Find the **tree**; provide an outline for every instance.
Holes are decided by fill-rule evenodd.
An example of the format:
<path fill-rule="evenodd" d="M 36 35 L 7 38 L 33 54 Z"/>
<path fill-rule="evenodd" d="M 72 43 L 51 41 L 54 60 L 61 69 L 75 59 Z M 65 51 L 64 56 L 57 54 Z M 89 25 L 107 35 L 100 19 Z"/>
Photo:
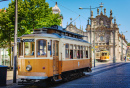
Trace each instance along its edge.
<path fill-rule="evenodd" d="M 130 46 L 130 43 L 127 43 L 127 46 Z"/>
<path fill-rule="evenodd" d="M 40 28 L 45 27 L 50 27 L 52 25 L 59 25 L 61 21 L 60 16 L 59 14 L 54 14 L 52 13 L 52 9 L 47 2 L 44 1 L 46 0 L 18 0 L 18 36 L 20 36 L 24 34 L 30 34 L 32 31 L 32 29 Z M 0 44 L 1 47 L 7 47 L 7 45 L 9 49 L 10 61 L 11 61 L 11 42 L 15 41 L 14 40 L 14 29 L 15 23 L 14 25 L 15 21 L 15 0 L 14 1 L 12 0 L 10 4 L 9 2 L 9 7 L 7 8 L 3 8 L 0 13 Z M 11 62 L 10 64 L 11 67 Z M 6 9 L 6 13 L 5 11 Z"/>

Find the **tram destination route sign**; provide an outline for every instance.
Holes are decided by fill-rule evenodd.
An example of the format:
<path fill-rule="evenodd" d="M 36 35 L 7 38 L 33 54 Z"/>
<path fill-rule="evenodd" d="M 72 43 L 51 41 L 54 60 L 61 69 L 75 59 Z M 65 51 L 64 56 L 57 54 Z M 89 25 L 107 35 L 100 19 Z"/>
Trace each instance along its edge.
<path fill-rule="evenodd" d="M 23 42 L 34 42 L 34 39 L 23 39 Z"/>

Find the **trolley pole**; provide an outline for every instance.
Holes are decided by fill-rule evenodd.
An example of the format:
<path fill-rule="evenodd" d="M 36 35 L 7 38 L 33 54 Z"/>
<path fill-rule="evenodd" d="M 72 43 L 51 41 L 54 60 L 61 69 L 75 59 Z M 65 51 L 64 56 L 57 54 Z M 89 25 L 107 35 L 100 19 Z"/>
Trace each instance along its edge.
<path fill-rule="evenodd" d="M 15 32 L 14 37 L 14 59 L 13 72 L 13 83 L 16 83 L 16 73 L 17 59 L 17 33 L 18 23 L 17 25 L 18 21 L 18 17 L 17 8 L 18 8 L 17 4 L 17 0 L 15 0 L 15 27 L 14 34 Z"/>

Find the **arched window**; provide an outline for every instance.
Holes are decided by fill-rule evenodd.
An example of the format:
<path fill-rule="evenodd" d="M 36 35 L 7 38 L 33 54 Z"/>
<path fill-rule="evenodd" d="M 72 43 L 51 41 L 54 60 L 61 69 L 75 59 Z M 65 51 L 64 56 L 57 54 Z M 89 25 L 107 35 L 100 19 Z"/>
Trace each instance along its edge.
<path fill-rule="evenodd" d="M 42 39 L 38 40 L 37 41 L 37 57 L 46 57 L 47 55 L 47 41 Z"/>

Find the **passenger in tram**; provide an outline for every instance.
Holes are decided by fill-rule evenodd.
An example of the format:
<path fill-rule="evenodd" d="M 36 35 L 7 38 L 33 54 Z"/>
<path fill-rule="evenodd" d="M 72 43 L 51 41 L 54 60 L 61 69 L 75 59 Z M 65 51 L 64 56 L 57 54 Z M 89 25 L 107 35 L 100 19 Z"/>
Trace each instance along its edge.
<path fill-rule="evenodd" d="M 40 56 L 40 52 L 38 51 L 37 55 Z"/>
<path fill-rule="evenodd" d="M 34 55 L 34 51 L 33 50 L 31 55 Z"/>

